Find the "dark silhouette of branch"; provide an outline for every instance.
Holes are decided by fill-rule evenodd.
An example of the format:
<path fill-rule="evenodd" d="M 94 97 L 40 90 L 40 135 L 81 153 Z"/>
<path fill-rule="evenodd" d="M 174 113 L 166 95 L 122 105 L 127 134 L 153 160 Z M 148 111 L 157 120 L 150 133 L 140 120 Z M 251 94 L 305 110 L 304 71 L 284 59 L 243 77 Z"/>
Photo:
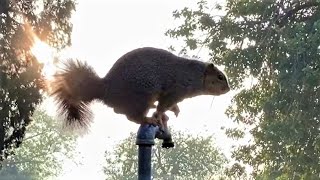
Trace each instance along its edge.
<path fill-rule="evenodd" d="M 303 9 L 311 8 L 312 7 L 319 6 L 320 4 L 320 2 L 313 1 L 309 1 L 302 4 L 298 5 L 293 8 L 290 9 L 285 12 L 284 15 L 281 16 L 276 19 L 278 19 L 277 24 L 278 25 L 281 27 L 283 27 L 286 22 L 287 24 L 288 18 L 294 17 L 292 16 L 297 13 L 299 11 Z"/>

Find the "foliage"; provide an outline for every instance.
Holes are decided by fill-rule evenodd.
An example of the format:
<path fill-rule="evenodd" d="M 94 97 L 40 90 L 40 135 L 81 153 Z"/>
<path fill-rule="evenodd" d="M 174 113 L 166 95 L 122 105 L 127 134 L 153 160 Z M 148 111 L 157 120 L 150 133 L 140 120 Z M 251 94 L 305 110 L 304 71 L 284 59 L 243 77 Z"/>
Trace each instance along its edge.
<path fill-rule="evenodd" d="M 33 33 L 43 41 L 45 41 L 52 46 L 59 49 L 71 44 L 70 43 L 70 35 L 72 26 L 69 21 L 72 12 L 75 8 L 74 0 L 53 0 L 31 1 L 16 1 L 0 0 L 0 111 L 0 160 L 5 159 L 9 155 L 13 153 L 14 148 L 19 146 L 23 139 L 27 125 L 31 122 L 30 118 L 36 106 L 41 100 L 40 90 L 41 86 L 41 64 L 38 63 L 30 50 L 33 44 Z"/>
<path fill-rule="evenodd" d="M 211 137 L 194 136 L 180 132 L 173 132 L 173 136 L 175 140 L 175 147 L 171 149 L 162 149 L 159 140 L 153 148 L 152 161 L 152 173 L 154 179 L 175 179 L 179 180 L 204 179 L 210 180 L 211 179 L 217 179 L 223 172 L 223 167 L 226 163 L 226 159 L 213 144 L 213 138 Z M 113 151 L 106 151 L 106 164 L 104 171 L 108 180 L 111 179 L 137 179 L 138 161 L 137 156 L 138 150 L 135 144 L 135 134 L 131 133 L 129 137 L 115 147 Z"/>
<path fill-rule="evenodd" d="M 237 1 L 227 0 L 225 4 L 211 6 L 206 1 L 200 0 L 196 9 L 185 8 L 173 13 L 174 17 L 184 22 L 180 25 L 166 32 L 169 37 L 184 39 L 188 48 L 193 49 L 201 47 L 208 47 L 211 60 L 216 64 L 225 66 L 225 70 L 234 89 L 241 89 L 240 93 L 235 96 L 230 107 L 227 111 L 228 116 L 235 121 L 252 128 L 250 132 L 253 138 L 253 143 L 241 146 L 233 152 L 233 157 L 237 160 L 253 167 L 253 176 L 268 179 L 309 179 L 320 174 L 320 85 L 320 47 L 320 2 L 316 0 L 299 1 L 287 0 L 241 0 Z M 258 81 L 249 87 L 244 85 L 249 77 Z M 236 129 L 234 133 L 228 132 L 232 137 L 232 134 L 242 136 L 241 129 Z"/>
<path fill-rule="evenodd" d="M 46 179 L 49 177 L 56 176 L 62 171 L 62 160 L 67 158 L 72 160 L 75 147 L 76 138 L 74 135 L 63 133 L 60 129 L 61 125 L 55 120 L 40 110 L 36 110 L 33 116 L 34 120 L 28 127 L 24 140 L 20 147 L 15 151 L 15 155 L 9 157 L 1 163 L 3 167 L 0 173 L 0 179 L 19 179 L 18 177 L 25 179 L 39 180 Z"/>

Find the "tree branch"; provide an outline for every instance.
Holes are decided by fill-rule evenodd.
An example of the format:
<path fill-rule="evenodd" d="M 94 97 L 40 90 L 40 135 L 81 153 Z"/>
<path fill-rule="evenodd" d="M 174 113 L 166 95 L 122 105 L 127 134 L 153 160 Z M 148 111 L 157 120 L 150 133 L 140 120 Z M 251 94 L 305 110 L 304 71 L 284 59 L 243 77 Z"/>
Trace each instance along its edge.
<path fill-rule="evenodd" d="M 308 1 L 310 2 L 306 2 L 303 4 L 298 5 L 295 7 L 290 9 L 285 12 L 285 14 L 277 18 L 279 20 L 275 23 L 281 27 L 285 25 L 284 24 L 288 21 L 286 20 L 291 17 L 299 11 L 303 9 L 310 8 L 315 6 L 319 6 L 320 4 L 320 2 L 312 1 Z"/>
<path fill-rule="evenodd" d="M 32 136 L 31 136 L 24 138 L 24 141 L 26 141 L 38 136 L 48 133 L 44 131 L 45 132 L 38 133 Z"/>

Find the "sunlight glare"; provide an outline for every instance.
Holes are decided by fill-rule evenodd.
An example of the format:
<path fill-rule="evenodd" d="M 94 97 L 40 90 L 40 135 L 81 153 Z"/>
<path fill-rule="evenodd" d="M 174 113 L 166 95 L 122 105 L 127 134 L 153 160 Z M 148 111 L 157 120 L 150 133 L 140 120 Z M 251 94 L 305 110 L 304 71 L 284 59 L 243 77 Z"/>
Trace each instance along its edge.
<path fill-rule="evenodd" d="M 32 48 L 31 49 L 32 54 L 34 55 L 39 63 L 43 64 L 43 67 L 42 72 L 46 79 L 51 79 L 56 71 L 56 67 L 54 61 L 54 49 L 47 44 L 41 41 L 39 38 L 35 37 L 34 38 L 34 44 Z"/>

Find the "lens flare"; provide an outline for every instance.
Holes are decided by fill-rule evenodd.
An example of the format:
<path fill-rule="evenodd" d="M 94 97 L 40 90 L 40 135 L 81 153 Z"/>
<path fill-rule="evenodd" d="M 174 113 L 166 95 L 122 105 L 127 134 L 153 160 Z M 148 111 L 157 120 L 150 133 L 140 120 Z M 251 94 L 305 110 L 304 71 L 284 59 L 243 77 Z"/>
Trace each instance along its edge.
<path fill-rule="evenodd" d="M 34 43 L 31 49 L 32 54 L 34 55 L 39 63 L 43 64 L 43 67 L 42 72 L 45 78 L 49 80 L 50 79 L 51 79 L 56 71 L 56 67 L 54 61 L 55 53 L 54 48 L 51 47 L 47 44 L 41 41 L 39 38 L 35 37 L 34 38 Z"/>

